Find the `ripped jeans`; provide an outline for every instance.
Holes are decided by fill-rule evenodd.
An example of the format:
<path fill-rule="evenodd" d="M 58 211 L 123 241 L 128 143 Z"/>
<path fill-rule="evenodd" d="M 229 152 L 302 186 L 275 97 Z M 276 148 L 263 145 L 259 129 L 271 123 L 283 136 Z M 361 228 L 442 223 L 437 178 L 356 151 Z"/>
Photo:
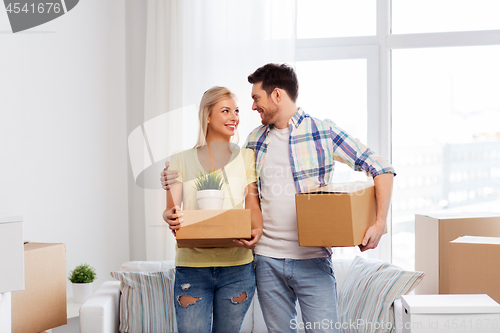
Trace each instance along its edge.
<path fill-rule="evenodd" d="M 174 293 L 177 324 L 179 333 L 207 333 L 211 332 L 218 333 L 236 333 L 240 331 L 243 320 L 252 300 L 255 290 L 255 275 L 253 262 L 244 265 L 224 267 L 176 267 Z"/>

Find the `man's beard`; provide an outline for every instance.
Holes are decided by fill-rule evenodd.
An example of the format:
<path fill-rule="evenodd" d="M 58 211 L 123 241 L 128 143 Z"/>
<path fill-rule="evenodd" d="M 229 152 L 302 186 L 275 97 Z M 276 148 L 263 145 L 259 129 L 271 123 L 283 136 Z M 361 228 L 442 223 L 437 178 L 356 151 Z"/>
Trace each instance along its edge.
<path fill-rule="evenodd" d="M 278 113 L 278 109 L 276 105 L 272 105 L 271 107 L 267 109 L 265 113 L 262 114 L 264 115 L 261 119 L 262 124 L 265 125 L 270 125 L 274 123 L 276 116 Z"/>

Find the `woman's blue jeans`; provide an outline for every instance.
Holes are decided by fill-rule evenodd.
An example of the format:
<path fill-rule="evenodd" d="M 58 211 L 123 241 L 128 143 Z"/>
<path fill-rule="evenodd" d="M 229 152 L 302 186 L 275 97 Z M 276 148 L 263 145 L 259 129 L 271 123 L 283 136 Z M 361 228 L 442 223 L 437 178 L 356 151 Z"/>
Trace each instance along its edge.
<path fill-rule="evenodd" d="M 176 267 L 174 292 L 177 323 L 179 333 L 203 333 L 207 332 L 222 333 L 240 332 L 241 326 L 246 313 L 251 303 L 255 290 L 255 275 L 253 263 L 243 265 L 226 267 Z"/>

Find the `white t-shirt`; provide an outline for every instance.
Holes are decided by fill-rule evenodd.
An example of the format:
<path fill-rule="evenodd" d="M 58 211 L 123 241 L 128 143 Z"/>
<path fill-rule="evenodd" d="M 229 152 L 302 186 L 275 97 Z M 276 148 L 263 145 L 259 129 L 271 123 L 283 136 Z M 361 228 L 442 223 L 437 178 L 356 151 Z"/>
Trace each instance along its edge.
<path fill-rule="evenodd" d="M 296 190 L 291 169 L 289 155 L 289 128 L 283 129 L 272 128 L 268 136 L 269 143 L 260 175 L 263 219 L 263 235 L 255 249 L 256 254 L 277 258 L 302 259 L 307 259 L 327 256 L 324 249 L 319 247 L 300 247 L 298 243 L 298 236 L 295 198 Z"/>

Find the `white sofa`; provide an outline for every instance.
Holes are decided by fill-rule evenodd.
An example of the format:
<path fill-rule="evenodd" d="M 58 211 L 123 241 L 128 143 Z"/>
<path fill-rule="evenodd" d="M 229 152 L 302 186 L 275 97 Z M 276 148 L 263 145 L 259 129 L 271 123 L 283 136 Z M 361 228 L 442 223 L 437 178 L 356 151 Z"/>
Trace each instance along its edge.
<path fill-rule="evenodd" d="M 80 308 L 80 333 L 118 333 L 119 321 L 119 311 L 120 281 L 105 281 L 97 290 Z M 251 306 L 244 320 L 241 332 L 250 333 L 263 333 L 267 332 L 259 302 L 257 292 Z M 337 283 L 337 290 L 340 291 L 347 275 L 352 259 L 333 259 L 333 265 Z M 396 328 L 395 332 L 401 332 L 402 314 L 402 309 L 401 300 L 399 299 L 394 302 Z M 163 262 L 162 267 L 171 267 L 173 262 Z M 125 263 L 120 270 L 125 270 L 130 267 L 130 263 Z M 300 321 L 300 307 L 298 318 Z"/>

